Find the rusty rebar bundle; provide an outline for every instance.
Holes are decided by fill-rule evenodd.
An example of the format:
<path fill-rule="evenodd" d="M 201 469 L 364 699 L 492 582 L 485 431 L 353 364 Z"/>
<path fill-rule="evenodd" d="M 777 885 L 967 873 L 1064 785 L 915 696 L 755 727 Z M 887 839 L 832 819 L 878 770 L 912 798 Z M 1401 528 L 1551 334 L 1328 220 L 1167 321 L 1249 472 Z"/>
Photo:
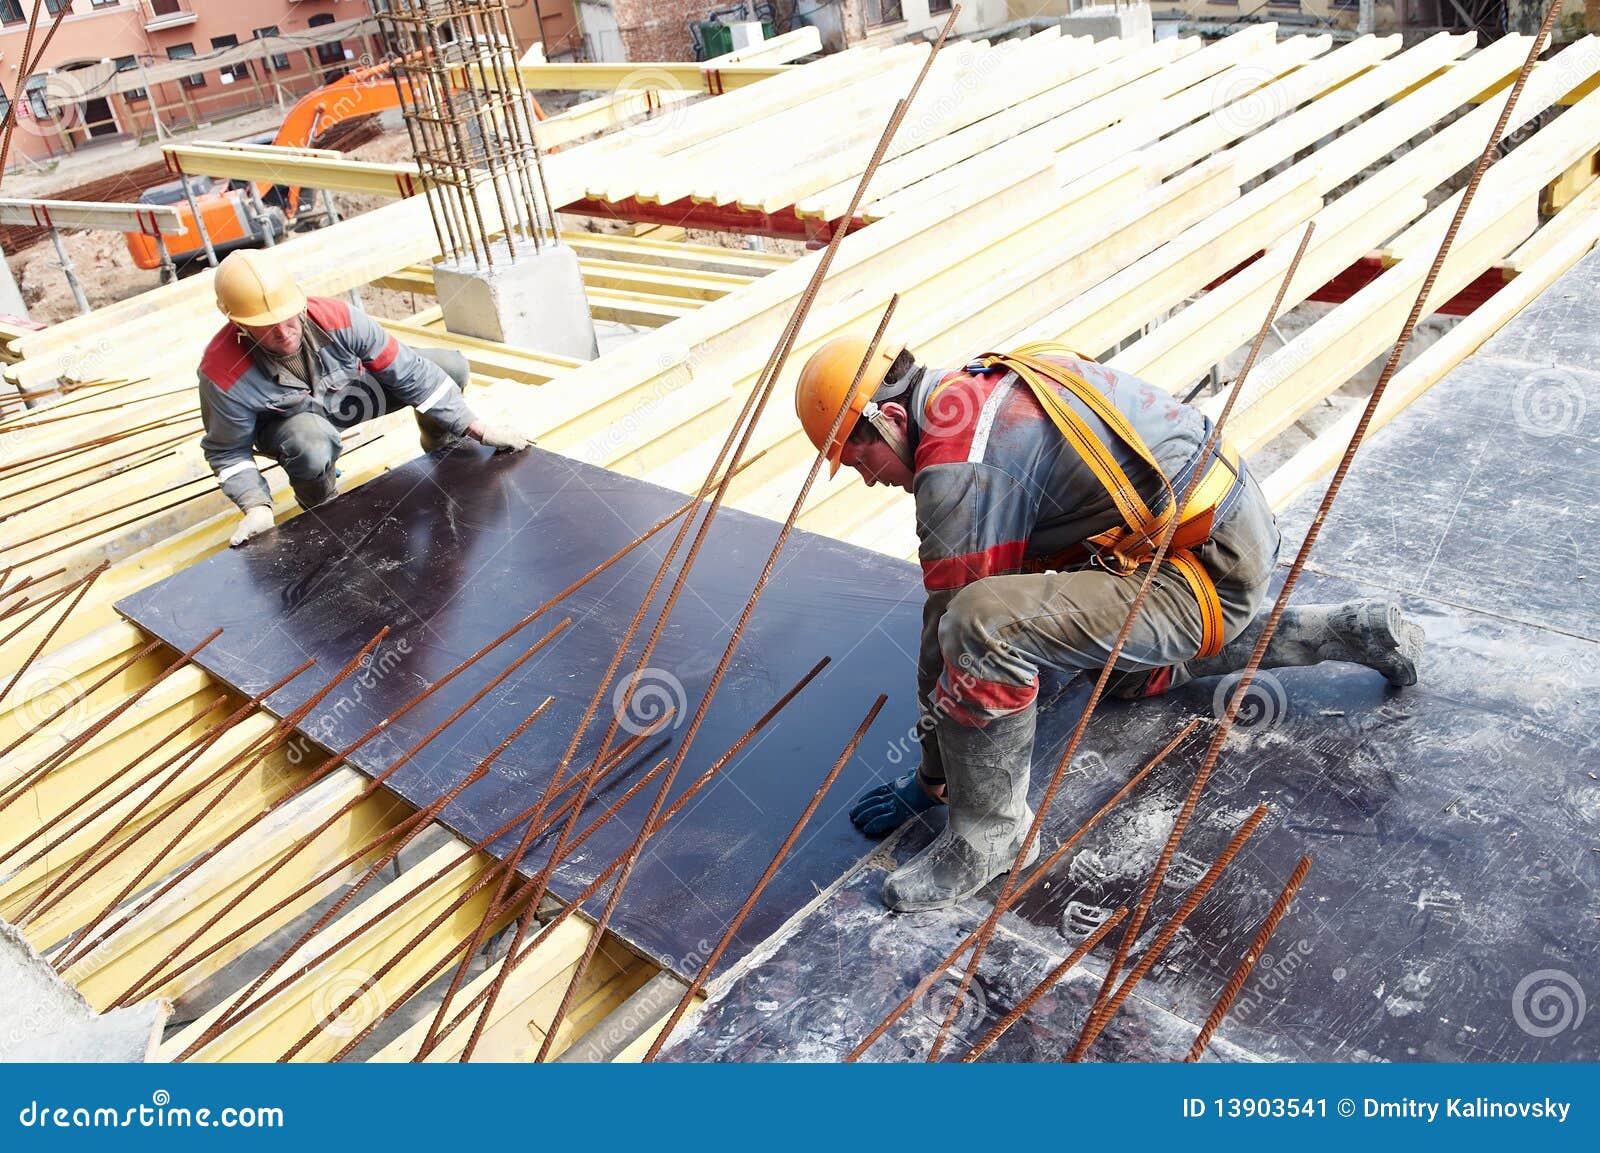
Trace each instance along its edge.
<path fill-rule="evenodd" d="M 559 238 L 544 178 L 529 97 L 522 83 L 516 44 L 504 3 L 494 0 L 396 0 L 376 17 L 396 61 L 392 71 L 400 95 L 404 119 L 423 182 L 441 252 L 450 259 L 493 265 L 492 242 L 502 233 L 508 256 L 517 258 L 519 243 L 536 251 Z"/>

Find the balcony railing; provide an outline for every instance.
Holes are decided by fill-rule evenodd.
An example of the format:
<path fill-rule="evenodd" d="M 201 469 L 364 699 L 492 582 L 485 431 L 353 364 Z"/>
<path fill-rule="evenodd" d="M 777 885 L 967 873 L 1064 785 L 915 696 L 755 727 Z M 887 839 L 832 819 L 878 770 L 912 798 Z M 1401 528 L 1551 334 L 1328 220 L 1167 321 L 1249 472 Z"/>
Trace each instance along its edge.
<path fill-rule="evenodd" d="M 183 26 L 196 22 L 197 15 L 190 6 L 190 0 L 143 0 L 146 16 L 144 24 L 146 31 L 155 31 Z"/>

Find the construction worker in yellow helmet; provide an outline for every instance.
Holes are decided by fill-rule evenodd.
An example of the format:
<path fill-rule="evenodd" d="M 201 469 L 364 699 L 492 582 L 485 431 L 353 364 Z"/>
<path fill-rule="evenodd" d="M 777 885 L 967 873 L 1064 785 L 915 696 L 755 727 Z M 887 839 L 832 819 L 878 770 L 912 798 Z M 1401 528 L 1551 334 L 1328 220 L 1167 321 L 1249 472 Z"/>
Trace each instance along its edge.
<path fill-rule="evenodd" d="M 204 427 L 202 450 L 224 492 L 244 514 L 229 542 L 236 547 L 274 527 L 272 496 L 254 458 L 259 453 L 282 465 L 301 508 L 310 509 L 334 498 L 342 431 L 403 407 L 413 408 L 425 451 L 442 451 L 466 436 L 498 452 L 521 451 L 531 443 L 516 430 L 478 420 L 461 396 L 470 375 L 465 357 L 452 349 L 408 349 L 359 309 L 340 300 L 305 295 L 290 272 L 271 253 L 243 249 L 229 254 L 214 273 L 217 305 L 227 320 L 203 352 L 197 376 Z"/>
<path fill-rule="evenodd" d="M 1126 699 L 1155 695 L 1195 678 L 1239 671 L 1265 627 L 1261 610 L 1281 544 L 1276 518 L 1242 457 L 1225 445 L 1204 464 L 1200 458 L 1213 429 L 1208 417 L 1139 379 L 1053 345 L 982 355 L 957 370 L 925 367 L 895 343 L 871 351 L 865 339 L 841 336 L 811 355 L 797 382 L 796 409 L 804 428 L 836 472 L 842 462 L 871 485 L 886 484 L 913 493 L 926 598 L 918 659 L 921 761 L 916 771 L 867 791 L 852 808 L 852 820 L 868 835 L 882 835 L 935 805 L 948 805 L 948 823 L 929 846 L 886 878 L 883 900 L 895 911 L 937 910 L 967 899 L 1011 867 L 1033 818 L 1028 795 L 1040 672 L 1098 677 L 1180 495 L 1198 468 L 1202 479 L 1178 517 L 1172 545 L 1117 663 L 1108 690 Z M 1343 661 L 1369 667 L 1397 686 L 1415 684 L 1424 636 L 1391 599 L 1287 608 L 1265 652 L 1264 668 Z"/>

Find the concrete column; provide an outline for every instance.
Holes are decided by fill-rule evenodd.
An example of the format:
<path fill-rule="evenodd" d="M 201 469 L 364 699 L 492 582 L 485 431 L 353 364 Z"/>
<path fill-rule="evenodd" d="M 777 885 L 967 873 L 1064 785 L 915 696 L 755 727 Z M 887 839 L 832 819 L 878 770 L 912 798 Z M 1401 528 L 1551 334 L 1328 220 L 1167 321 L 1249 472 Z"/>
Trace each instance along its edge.
<path fill-rule="evenodd" d="M 0 250 L 0 313 L 5 313 L 28 319 L 28 313 L 23 297 L 6 260 L 4 252 Z"/>
<path fill-rule="evenodd" d="M 584 359 L 593 359 L 598 353 L 597 339 L 576 253 L 566 244 L 546 245 L 536 252 L 524 242 L 513 260 L 503 240 L 492 246 L 493 264 L 479 264 L 469 259 L 443 262 L 433 267 L 435 290 L 448 332 Z"/>

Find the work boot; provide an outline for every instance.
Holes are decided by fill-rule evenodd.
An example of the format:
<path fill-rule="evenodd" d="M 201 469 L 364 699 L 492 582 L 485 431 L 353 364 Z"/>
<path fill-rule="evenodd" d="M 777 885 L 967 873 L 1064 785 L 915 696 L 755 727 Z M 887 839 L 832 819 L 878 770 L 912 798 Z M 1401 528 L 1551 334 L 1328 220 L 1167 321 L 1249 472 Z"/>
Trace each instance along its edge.
<path fill-rule="evenodd" d="M 947 825 L 927 848 L 886 878 L 882 897 L 889 908 L 903 913 L 947 908 L 977 893 L 994 878 L 1009 870 L 1035 815 L 1026 803 L 1037 709 L 1031 705 L 1021 713 L 992 721 L 983 729 L 960 726 L 947 716 L 938 719 L 938 736 L 947 778 L 949 816 Z M 1039 853 L 1036 842 L 1023 865 L 1031 864 Z"/>
<path fill-rule="evenodd" d="M 1261 668 L 1274 668 L 1313 665 L 1327 660 L 1359 664 L 1378 671 L 1394 686 L 1415 685 L 1425 635 L 1421 626 L 1405 620 L 1398 600 L 1374 598 L 1333 605 L 1313 605 L 1287 608 L 1265 651 Z M 1242 671 L 1265 626 L 1268 614 L 1262 614 L 1215 656 L 1189 662 L 1188 669 L 1194 678 Z"/>
<path fill-rule="evenodd" d="M 309 510 L 334 499 L 337 494 L 337 474 L 335 466 L 330 464 L 320 475 L 308 480 L 292 480 L 291 487 L 301 508 L 305 510 Z"/>

